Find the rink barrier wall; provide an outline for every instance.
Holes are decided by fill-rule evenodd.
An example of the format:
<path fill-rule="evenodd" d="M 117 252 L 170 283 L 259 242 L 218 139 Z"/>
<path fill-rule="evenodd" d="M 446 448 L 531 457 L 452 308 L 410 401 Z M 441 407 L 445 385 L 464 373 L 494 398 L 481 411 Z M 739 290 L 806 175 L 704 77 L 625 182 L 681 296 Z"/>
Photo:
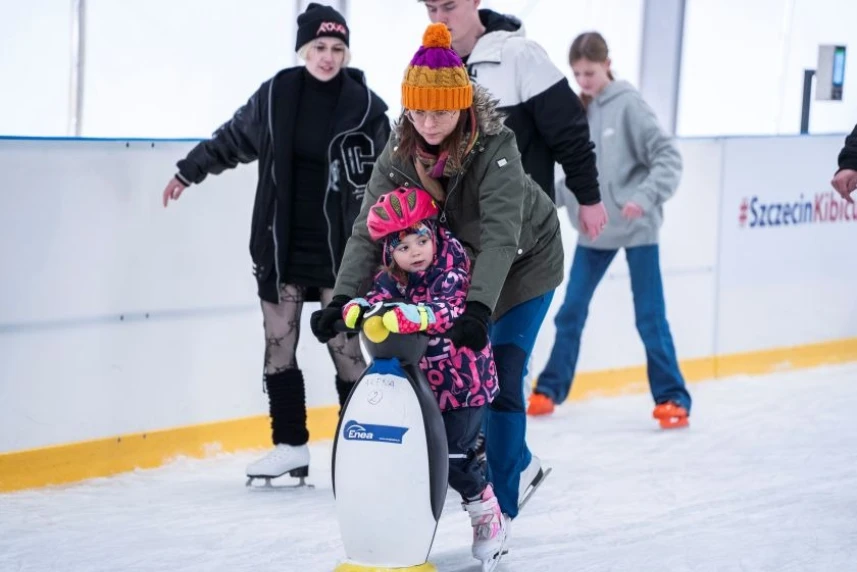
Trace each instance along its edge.
<path fill-rule="evenodd" d="M 192 457 L 270 446 L 266 398 L 262 381 L 263 332 L 247 248 L 256 166 L 243 166 L 190 189 L 166 210 L 160 205 L 161 191 L 193 141 L 0 139 L 0 297 L 0 491 L 68 482 L 162 464 L 182 455 Z M 694 381 L 857 360 L 857 301 L 852 297 L 857 271 L 841 248 L 855 240 L 857 213 L 833 202 L 828 183 L 844 136 L 679 140 L 684 167 L 680 189 L 667 204 L 661 238 L 661 263 L 670 325 L 685 376 Z M 572 399 L 646 391 L 645 353 L 636 331 L 627 267 L 621 253 L 610 267 L 593 300 L 583 338 Z M 304 372 L 312 440 L 331 438 L 336 408 L 335 374 L 325 348 L 309 337 L 309 314 L 319 306 L 308 303 L 302 317 L 298 360 Z M 547 361 L 555 333 L 553 318 L 565 294 L 560 286 L 538 338 L 530 367 L 531 380 Z M 560 215 L 567 271 L 577 238 L 562 210 Z"/>
<path fill-rule="evenodd" d="M 0 493 L 68 483 L 143 469 L 156 468 L 180 457 L 202 458 L 269 446 L 269 419 L 266 415 L 193 426 L 176 428 L 9 453 L 0 453 Z M 709 358 L 681 361 L 681 368 L 688 382 L 697 382 L 741 375 L 765 374 L 789 369 L 814 367 L 857 361 L 857 338 L 811 345 Z M 569 399 L 579 401 L 591 398 L 610 397 L 648 391 L 645 367 L 631 367 L 597 372 L 584 372 L 577 379 Z M 333 439 L 338 415 L 338 405 L 308 409 L 308 425 L 311 442 Z"/>
<path fill-rule="evenodd" d="M 762 375 L 786 370 L 811 368 L 857 361 L 857 337 L 802 346 L 781 348 L 755 352 L 748 352 L 710 358 L 680 360 L 681 370 L 687 382 L 697 382 L 721 379 L 743 375 Z M 601 397 L 612 397 L 632 393 L 640 393 L 649 391 L 645 365 L 595 372 L 582 372 L 575 380 L 569 400 L 582 400 Z"/>
<path fill-rule="evenodd" d="M 158 467 L 180 457 L 202 458 L 233 452 L 270 446 L 270 419 L 266 416 L 255 416 L 245 418 L 192 426 L 159 430 L 10 453 L 0 453 L 0 492 L 5 492 L 74 482 L 131 471 Z M 313 440 L 333 439 L 338 415 L 338 405 L 308 409 L 308 428 Z"/>

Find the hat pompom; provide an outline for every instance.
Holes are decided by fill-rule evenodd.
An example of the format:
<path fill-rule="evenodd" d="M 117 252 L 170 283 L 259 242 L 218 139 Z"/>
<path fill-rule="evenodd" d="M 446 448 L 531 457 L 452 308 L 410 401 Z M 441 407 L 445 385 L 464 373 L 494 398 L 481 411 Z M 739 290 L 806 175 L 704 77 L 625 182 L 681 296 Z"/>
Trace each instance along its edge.
<path fill-rule="evenodd" d="M 428 48 L 451 48 L 451 33 L 445 24 L 441 23 L 434 23 L 429 25 L 424 33 L 423 40 L 423 47 Z"/>

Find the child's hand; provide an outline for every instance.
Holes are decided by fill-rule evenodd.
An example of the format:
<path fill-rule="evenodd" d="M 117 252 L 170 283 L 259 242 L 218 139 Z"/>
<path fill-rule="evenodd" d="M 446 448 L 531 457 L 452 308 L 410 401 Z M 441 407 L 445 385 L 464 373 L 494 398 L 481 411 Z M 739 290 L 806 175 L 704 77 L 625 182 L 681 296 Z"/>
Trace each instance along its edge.
<path fill-rule="evenodd" d="M 641 206 L 636 203 L 630 201 L 625 204 L 621 212 L 621 213 L 624 218 L 628 220 L 633 220 L 642 216 L 643 216 L 644 212 Z"/>
<path fill-rule="evenodd" d="M 362 322 L 364 312 L 371 306 L 364 298 L 355 298 L 346 304 L 342 309 L 342 315 L 345 325 L 350 329 L 357 329 Z"/>
<path fill-rule="evenodd" d="M 409 334 L 427 330 L 429 325 L 433 325 L 437 320 L 432 309 L 422 305 L 396 303 L 394 308 L 384 313 L 382 320 L 386 328 L 393 333 Z"/>

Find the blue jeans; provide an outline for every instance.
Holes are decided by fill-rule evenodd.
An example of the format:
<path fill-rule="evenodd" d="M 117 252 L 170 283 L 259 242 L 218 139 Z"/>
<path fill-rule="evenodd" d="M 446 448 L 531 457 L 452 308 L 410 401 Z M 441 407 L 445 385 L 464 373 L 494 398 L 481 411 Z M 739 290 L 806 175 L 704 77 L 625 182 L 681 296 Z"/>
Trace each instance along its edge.
<path fill-rule="evenodd" d="M 630 275 L 637 329 L 645 347 L 648 379 L 655 403 L 674 401 L 690 411 L 691 399 L 680 371 L 672 338 L 667 321 L 662 281 L 659 263 L 659 249 L 657 244 L 625 248 Z M 556 403 L 564 402 L 570 392 L 579 354 L 580 340 L 593 294 L 618 250 L 600 250 L 577 245 L 573 261 L 564 301 L 556 316 L 556 337 L 548 363 L 538 378 L 536 391 L 549 397 Z"/>
<path fill-rule="evenodd" d="M 526 409 L 524 390 L 527 363 L 533 350 L 537 335 L 549 308 L 553 296 L 551 292 L 515 306 L 492 325 L 490 335 L 499 383 L 499 392 L 485 412 L 484 425 L 488 478 L 492 483 L 502 511 L 514 519 L 518 513 L 518 499 L 520 475 L 530 462 L 532 456 L 526 444 Z"/>

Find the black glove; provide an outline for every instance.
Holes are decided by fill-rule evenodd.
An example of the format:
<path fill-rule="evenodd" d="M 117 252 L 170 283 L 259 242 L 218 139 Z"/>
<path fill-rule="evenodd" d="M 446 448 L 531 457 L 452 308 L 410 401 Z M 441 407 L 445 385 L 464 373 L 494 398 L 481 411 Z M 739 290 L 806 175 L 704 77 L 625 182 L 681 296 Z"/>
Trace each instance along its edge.
<path fill-rule="evenodd" d="M 477 352 L 482 350 L 488 345 L 488 326 L 492 311 L 481 302 L 467 302 L 464 313 L 456 320 L 451 328 L 446 332 L 446 336 L 456 347 L 466 347 Z"/>
<path fill-rule="evenodd" d="M 340 333 L 334 328 L 337 321 L 342 321 L 342 308 L 350 301 L 350 297 L 343 295 L 336 295 L 325 308 L 316 311 L 312 313 L 310 323 L 312 332 L 321 343 L 326 343 L 331 339 Z"/>

